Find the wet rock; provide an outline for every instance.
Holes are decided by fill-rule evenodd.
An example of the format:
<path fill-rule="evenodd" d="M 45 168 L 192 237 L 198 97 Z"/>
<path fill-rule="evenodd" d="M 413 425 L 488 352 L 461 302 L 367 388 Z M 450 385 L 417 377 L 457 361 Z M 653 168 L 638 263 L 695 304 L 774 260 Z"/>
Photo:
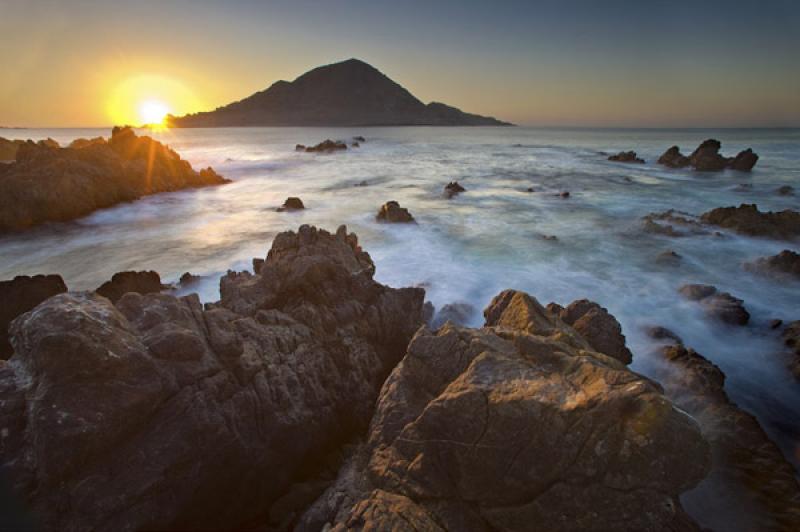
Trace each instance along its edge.
<path fill-rule="evenodd" d="M 800 490 L 791 465 L 786 461 L 778 447 L 770 441 L 754 416 L 740 409 L 728 397 L 724 389 L 725 375 L 718 367 L 691 349 L 681 346 L 670 346 L 660 351 L 666 366 L 657 368 L 656 376 L 668 397 L 699 422 L 703 435 L 711 443 L 712 459 L 711 473 L 699 486 L 681 498 L 688 507 L 699 509 L 715 508 L 715 512 L 701 511 L 704 520 L 699 524 L 714 530 L 729 530 L 739 528 L 750 530 L 800 530 Z"/>
<path fill-rule="evenodd" d="M 300 152 L 305 152 L 307 148 L 305 145 L 301 144 L 296 144 L 295 149 L 295 151 Z"/>
<path fill-rule="evenodd" d="M 423 306 L 423 323 L 430 325 L 431 322 L 435 313 L 435 307 L 430 301 L 426 301 Z"/>
<path fill-rule="evenodd" d="M 534 187 L 528 187 L 525 191 L 529 193 L 533 193 L 537 191 L 538 190 Z"/>
<path fill-rule="evenodd" d="M 683 257 L 679 254 L 673 250 L 667 250 L 660 253 L 656 256 L 656 262 L 659 264 L 669 266 L 677 266 L 682 263 Z"/>
<path fill-rule="evenodd" d="M 108 207 L 155 193 L 223 184 L 229 182 L 210 168 L 196 171 L 172 149 L 146 136 L 138 136 L 129 128 L 114 128 L 108 142 L 90 144 L 81 148 L 61 148 L 47 144 L 29 142 L 19 145 L 15 163 L 0 165 L 0 177 L 3 183 L 3 193 L 0 197 L 0 231 L 16 230 L 48 221 L 62 221 L 75 219 L 100 208 Z"/>
<path fill-rule="evenodd" d="M 452 181 L 447 184 L 444 188 L 444 193 L 445 197 L 449 199 L 457 195 L 462 192 L 467 190 L 456 181 Z"/>
<path fill-rule="evenodd" d="M 562 199 L 566 199 L 570 197 L 570 192 L 568 191 L 562 191 L 559 195 Z"/>
<path fill-rule="evenodd" d="M 738 153 L 728 164 L 728 168 L 739 171 L 751 171 L 760 157 L 752 151 L 753 150 L 749 148 Z"/>
<path fill-rule="evenodd" d="M 265 261 L 264 259 L 260 258 L 253 258 L 252 261 L 252 267 L 255 274 L 259 274 L 262 267 Z"/>
<path fill-rule="evenodd" d="M 435 315 L 431 323 L 432 328 L 437 329 L 443 325 L 448 321 L 456 325 L 463 325 L 467 324 L 477 311 L 471 304 L 462 302 L 445 304 Z"/>
<path fill-rule="evenodd" d="M 160 275 L 154 271 L 126 271 L 114 274 L 111 280 L 104 283 L 96 290 L 97 293 L 109 299 L 112 303 L 116 303 L 125 293 L 132 292 L 143 294 L 156 293 L 161 291 L 167 287 L 161 283 Z"/>
<path fill-rule="evenodd" d="M 269 514 L 277 519 L 315 494 L 310 484 L 325 467 L 320 461 L 367 428 L 382 383 L 404 354 L 410 338 L 420 325 L 424 292 L 418 289 L 394 289 L 375 283 L 373 262 L 343 226 L 334 234 L 303 225 L 299 231 L 278 234 L 259 275 L 230 274 L 221 281 L 222 300 L 213 308 L 204 311 L 196 295 L 178 298 L 171 295 L 126 293 L 115 305 L 92 292 L 56 295 L 13 322 L 10 335 L 16 354 L 0 368 L 0 426 L 12 429 L 3 435 L 0 462 L 15 491 L 47 530 L 234 529 L 252 528 Z"/>
<path fill-rule="evenodd" d="M 743 204 L 738 207 L 720 207 L 707 212 L 701 216 L 701 220 L 705 223 L 718 226 L 742 234 L 752 236 L 761 236 L 780 239 L 789 239 L 800 236 L 800 213 L 789 209 L 777 212 L 760 212 L 756 204 Z"/>
<path fill-rule="evenodd" d="M 369 183 L 365 180 L 363 180 L 358 183 L 357 183 L 353 186 L 360 187 L 365 187 L 369 186 Z"/>
<path fill-rule="evenodd" d="M 660 156 L 657 163 L 672 168 L 683 168 L 690 165 L 690 159 L 682 154 L 678 146 L 672 146 Z"/>
<path fill-rule="evenodd" d="M 680 237 L 707 234 L 708 232 L 696 218 L 689 214 L 672 209 L 659 213 L 651 213 L 643 217 L 644 229 L 647 233 L 659 234 L 672 237 Z"/>
<path fill-rule="evenodd" d="M 763 257 L 751 262 L 744 264 L 744 268 L 749 271 L 762 273 L 779 278 L 787 278 L 800 279 L 800 254 L 790 250 L 783 250 L 779 254 L 768 257 Z"/>
<path fill-rule="evenodd" d="M 796 379 L 800 380 L 800 320 L 788 323 L 782 333 L 782 338 L 786 346 L 790 348 L 792 351 L 793 356 L 789 364 L 789 368 Z"/>
<path fill-rule="evenodd" d="M 340 141 L 335 141 L 328 139 L 314 146 L 305 147 L 305 152 L 312 153 L 329 153 L 337 151 L 347 150 L 347 146 L 344 142 Z"/>
<path fill-rule="evenodd" d="M 720 155 L 719 151 L 721 147 L 721 143 L 715 139 L 709 139 L 702 142 L 689 157 L 690 164 L 698 171 L 719 171 L 725 169 L 728 165 L 728 159 Z"/>
<path fill-rule="evenodd" d="M 784 185 L 775 190 L 777 194 L 783 196 L 793 196 L 795 191 L 793 187 L 788 185 Z"/>
<path fill-rule="evenodd" d="M 351 138 L 353 139 L 351 140 L 362 143 L 366 142 L 366 141 L 365 137 L 361 136 L 355 136 Z"/>
<path fill-rule="evenodd" d="M 628 151 L 626 152 L 620 152 L 614 155 L 609 156 L 608 160 L 617 162 L 632 163 L 636 163 L 643 164 L 646 162 L 644 160 L 638 157 L 635 151 Z"/>
<path fill-rule="evenodd" d="M 719 292 L 716 287 L 710 285 L 694 284 L 689 284 L 681 287 L 679 291 L 684 297 L 691 301 L 695 301 L 699 303 L 710 317 L 731 325 L 745 326 L 749 321 L 751 315 L 745 308 L 742 300 L 737 298 L 726 292 Z"/>
<path fill-rule="evenodd" d="M 401 207 L 397 201 L 387 201 L 380 209 L 376 216 L 376 220 L 379 222 L 392 223 L 416 223 L 413 217 L 407 209 Z"/>
<path fill-rule="evenodd" d="M 201 277 L 190 273 L 191 272 L 184 272 L 179 279 L 179 284 L 182 286 L 187 286 L 195 283 L 201 279 Z"/>
<path fill-rule="evenodd" d="M 68 290 L 62 278 L 58 275 L 36 275 L 34 276 L 18 276 L 11 280 L 0 281 L 0 360 L 6 359 L 13 353 L 8 334 L 9 325 L 17 317 L 31 310 L 50 297 Z"/>
<path fill-rule="evenodd" d="M 285 201 L 282 206 L 278 208 L 278 212 L 291 211 L 301 210 L 305 209 L 304 205 L 301 199 L 297 197 L 288 197 Z"/>
<path fill-rule="evenodd" d="M 692 530 L 696 528 L 681 507 L 678 495 L 700 481 L 709 469 L 709 450 L 695 421 L 670 405 L 657 384 L 631 371 L 614 359 L 578 346 L 586 343 L 568 326 L 528 295 L 506 290 L 486 309 L 487 326 L 477 330 L 447 325 L 434 332 L 421 328 L 409 345 L 406 356 L 383 385 L 366 445 L 301 522 L 300 530 L 319 530 L 328 521 L 334 530 L 367 528 L 409 530 L 518 530 L 613 529 L 648 530 Z"/>
<path fill-rule="evenodd" d="M 621 326 L 614 316 L 609 313 L 605 308 L 594 302 L 584 299 L 573 302 L 559 313 L 559 317 L 567 324 L 573 327 L 589 344 L 593 349 L 616 359 L 625 364 L 629 364 L 632 360 L 632 354 L 626 346 L 626 339 L 622 332 Z"/>
<path fill-rule="evenodd" d="M 645 328 L 645 332 L 651 339 L 662 341 L 669 341 L 678 345 L 683 345 L 682 339 L 670 329 L 660 326 L 650 326 Z"/>
<path fill-rule="evenodd" d="M 774 330 L 779 328 L 783 324 L 783 320 L 779 319 L 771 319 L 768 324 L 769 328 Z"/>
<path fill-rule="evenodd" d="M 358 142 L 352 142 L 351 145 L 351 147 L 355 148 L 360 147 L 360 143 Z"/>

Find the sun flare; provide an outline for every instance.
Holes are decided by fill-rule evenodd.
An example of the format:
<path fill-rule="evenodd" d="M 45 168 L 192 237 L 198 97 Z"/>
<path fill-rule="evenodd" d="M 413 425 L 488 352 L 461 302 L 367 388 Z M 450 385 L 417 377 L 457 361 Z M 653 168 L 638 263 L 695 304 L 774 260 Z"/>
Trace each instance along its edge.
<path fill-rule="evenodd" d="M 139 103 L 138 111 L 140 119 L 143 124 L 154 125 L 162 125 L 166 116 L 169 112 L 169 108 L 164 102 L 157 100 L 146 100 Z"/>
<path fill-rule="evenodd" d="M 181 115 L 202 109 L 204 105 L 191 90 L 178 80 L 172 77 L 153 74 L 142 74 L 124 78 L 109 89 L 108 97 L 106 101 L 106 112 L 112 123 L 118 125 L 148 125 L 152 127 L 165 127 L 165 119 L 168 114 Z"/>

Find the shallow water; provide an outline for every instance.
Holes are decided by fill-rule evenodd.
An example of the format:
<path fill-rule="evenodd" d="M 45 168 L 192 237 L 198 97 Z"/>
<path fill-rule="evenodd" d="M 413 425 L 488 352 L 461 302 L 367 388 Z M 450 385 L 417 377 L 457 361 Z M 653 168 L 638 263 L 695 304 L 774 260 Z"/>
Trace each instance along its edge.
<path fill-rule="evenodd" d="M 264 257 L 276 233 L 308 223 L 334 230 L 342 223 L 355 232 L 377 265 L 377 280 L 393 286 L 424 285 L 434 306 L 465 300 L 476 307 L 471 325 L 482 324 L 481 310 L 499 290 L 512 287 L 533 293 L 540 301 L 566 303 L 583 297 L 599 301 L 619 319 L 634 355 L 633 369 L 647 374 L 653 370 L 652 344 L 641 328 L 655 323 L 669 328 L 726 372 L 728 392 L 739 405 L 754 413 L 796 467 L 800 462 L 800 386 L 789 376 L 781 342 L 765 325 L 769 319 L 800 320 L 800 283 L 777 282 L 742 270 L 742 262 L 788 249 L 799 249 L 797 244 L 725 234 L 672 238 L 642 232 L 641 216 L 671 208 L 698 214 L 715 207 L 756 202 L 762 210 L 798 209 L 799 197 L 780 197 L 773 191 L 786 183 L 800 189 L 800 130 L 619 130 L 504 128 L 411 128 L 339 129 L 307 128 L 250 128 L 175 130 L 155 134 L 197 167 L 210 165 L 235 183 L 216 188 L 164 194 L 97 212 L 74 223 L 50 225 L 0 239 L 0 279 L 22 274 L 60 273 L 71 289 L 93 289 L 122 269 L 154 269 L 172 283 L 185 271 L 208 276 L 192 288 L 207 302 L 218 298 L 218 278 L 228 269 L 249 269 L 251 257 Z M 666 148 L 677 143 L 686 154 L 707 137 L 720 138 L 726 156 L 751 146 L 762 157 L 752 173 L 727 172 L 708 174 L 663 168 L 653 163 Z M 675 290 L 686 282 L 710 283 L 743 299 L 753 318 L 750 327 L 735 329 L 709 322 L 697 306 L 681 299 Z M 347 138 L 361 134 L 368 138 L 361 148 L 324 156 L 294 152 L 295 143 L 313 144 L 326 138 Z M 413 226 L 378 225 L 373 218 L 379 206 L 392 198 L 409 208 L 420 224 Z M 107 130 L 61 130 L 8 130 L 0 133 L 35 138 L 52 137 L 65 144 L 75 138 L 110 134 Z M 649 164 L 631 165 L 609 162 L 598 151 L 613 152 L 634 148 Z M 677 269 L 656 265 L 654 256 L 670 248 L 685 257 Z M 301 196 L 308 210 L 289 214 L 274 211 L 287 196 Z M 455 179 L 469 190 L 451 201 L 441 198 L 442 186 Z M 753 183 L 752 190 L 742 193 L 733 189 L 740 183 Z M 569 200 L 556 197 L 563 189 L 571 192 Z M 546 240 L 542 235 L 557 235 L 558 241 Z"/>

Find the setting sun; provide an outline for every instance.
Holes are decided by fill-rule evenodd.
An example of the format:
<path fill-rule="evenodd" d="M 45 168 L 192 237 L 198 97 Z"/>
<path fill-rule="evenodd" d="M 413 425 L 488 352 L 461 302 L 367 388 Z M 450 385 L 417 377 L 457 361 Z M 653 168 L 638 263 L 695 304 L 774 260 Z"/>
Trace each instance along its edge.
<path fill-rule="evenodd" d="M 163 125 L 166 115 L 171 113 L 179 115 L 198 110 L 203 108 L 203 104 L 185 84 L 170 76 L 155 74 L 140 74 L 134 76 L 124 77 L 109 88 L 106 103 L 106 111 L 113 124 L 152 125 Z"/>
<path fill-rule="evenodd" d="M 163 102 L 156 100 L 147 100 L 140 103 L 138 110 L 140 119 L 143 124 L 158 125 L 162 124 L 166 116 L 169 112 L 168 106 Z"/>

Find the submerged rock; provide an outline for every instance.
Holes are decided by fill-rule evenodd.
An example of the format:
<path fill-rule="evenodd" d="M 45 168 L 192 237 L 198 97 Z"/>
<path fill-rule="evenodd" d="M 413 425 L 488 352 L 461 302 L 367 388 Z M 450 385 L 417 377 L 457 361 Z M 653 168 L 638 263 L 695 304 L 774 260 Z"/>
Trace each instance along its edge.
<path fill-rule="evenodd" d="M 75 219 L 96 210 L 156 193 L 221 184 L 229 182 L 209 168 L 197 172 L 173 150 L 147 136 L 137 136 L 132 129 L 115 127 L 108 142 L 90 144 L 80 148 L 61 148 L 45 144 L 29 142 L 19 145 L 15 163 L 0 165 L 0 179 L 3 183 L 3 193 L 0 197 L 0 231 L 16 230 L 49 221 L 63 221 Z"/>
<path fill-rule="evenodd" d="M 761 273 L 780 278 L 789 278 L 800 279 L 800 254 L 790 250 L 783 250 L 779 254 L 768 257 L 763 257 L 751 262 L 743 264 L 746 270 Z"/>
<path fill-rule="evenodd" d="M 297 197 L 288 197 L 285 201 L 282 206 L 278 208 L 278 212 L 291 211 L 301 210 L 305 209 L 304 205 L 301 199 Z"/>
<path fill-rule="evenodd" d="M 747 324 L 750 318 L 750 314 L 745 308 L 742 300 L 737 298 L 726 292 L 719 292 L 716 287 L 710 285 L 694 284 L 688 284 L 681 287 L 679 291 L 687 300 L 699 302 L 709 316 L 731 325 L 737 325 L 742 326 Z"/>
<path fill-rule="evenodd" d="M 701 220 L 706 223 L 729 229 L 741 234 L 752 236 L 762 236 L 781 239 L 789 239 L 800 236 L 800 213 L 789 209 L 778 212 L 760 212 L 756 204 L 743 204 L 738 207 L 720 207 L 702 214 Z"/>
<path fill-rule="evenodd" d="M 379 222 L 394 223 L 416 223 L 413 217 L 407 209 L 401 207 L 397 201 L 387 201 L 380 209 L 376 216 L 376 220 Z"/>
<path fill-rule="evenodd" d="M 660 156 L 657 163 L 672 168 L 683 168 L 690 165 L 690 159 L 682 154 L 678 146 L 672 146 Z"/>
<path fill-rule="evenodd" d="M 678 345 L 682 345 L 683 343 L 682 339 L 676 333 L 669 329 L 661 326 L 650 326 L 645 328 L 645 333 L 651 338 L 655 340 L 672 342 Z"/>
<path fill-rule="evenodd" d="M 444 195 L 449 199 L 457 195 L 462 192 L 467 190 L 456 181 L 452 181 L 447 184 L 444 188 Z"/>
<path fill-rule="evenodd" d="M 794 188 L 788 185 L 784 185 L 775 190 L 778 195 L 785 196 L 793 196 L 795 192 Z"/>
<path fill-rule="evenodd" d="M 663 396 L 659 385 L 629 370 L 617 360 L 591 350 L 581 336 L 525 293 L 505 291 L 486 308 L 487 326 L 476 330 L 447 325 L 434 332 L 423 328 L 415 335 L 404 358 L 384 384 L 370 428 L 368 441 L 340 474 L 337 481 L 300 520 L 297 530 L 320 530 L 329 522 L 334 530 L 602 530 L 692 530 L 696 528 L 681 507 L 678 496 L 705 477 L 710 461 L 709 450 L 695 421 L 676 408 Z"/>
<path fill-rule="evenodd" d="M 786 346 L 791 348 L 793 356 L 789 364 L 789 368 L 796 379 L 800 380 L 800 320 L 788 323 L 782 333 L 782 338 Z"/>
<path fill-rule="evenodd" d="M 67 287 L 60 275 L 37 275 L 33 276 L 17 276 L 12 280 L 0 281 L 0 360 L 8 358 L 14 352 L 9 341 L 8 330 L 11 322 L 17 317 L 31 310 L 50 297 L 67 291 Z"/>
<path fill-rule="evenodd" d="M 644 160 L 638 157 L 635 151 L 629 151 L 625 152 L 620 152 L 614 155 L 609 156 L 608 160 L 617 162 L 634 163 L 644 164 L 646 162 Z"/>
<path fill-rule="evenodd" d="M 673 250 L 667 250 L 658 254 L 655 259 L 658 264 L 669 266 L 677 266 L 681 264 L 683 257 L 679 254 Z"/>
<path fill-rule="evenodd" d="M 312 153 L 330 153 L 336 151 L 347 150 L 347 146 L 344 142 L 340 141 L 335 141 L 328 139 L 314 146 L 303 147 L 305 152 Z"/>
<path fill-rule="evenodd" d="M 366 141 L 365 137 L 358 135 L 360 136 L 356 136 L 352 137 L 352 140 L 356 142 L 362 143 L 366 142 Z"/>
<path fill-rule="evenodd" d="M 294 504 L 286 498 L 314 497 L 310 484 L 305 495 L 294 489 L 322 469 L 321 459 L 367 428 L 381 383 L 404 354 L 409 340 L 421 322 L 424 290 L 388 288 L 373 281 L 374 264 L 343 226 L 334 234 L 303 225 L 299 231 L 278 234 L 259 275 L 231 273 L 221 280 L 222 301 L 205 311 L 196 295 L 178 298 L 171 295 L 127 293 L 115 304 L 93 293 L 68 293 L 52 297 L 11 324 L 11 342 L 16 352 L 7 364 L 0 364 L 0 426 L 10 429 L 1 436 L 0 463 L 17 494 L 40 521 L 41 528 L 52 530 L 229 529 L 252 528 L 268 515 L 278 518 Z"/>
<path fill-rule="evenodd" d="M 160 275 L 154 271 L 127 271 L 117 273 L 113 275 L 111 280 L 106 282 L 96 289 L 97 293 L 109 299 L 115 304 L 125 293 L 133 292 L 141 294 L 156 293 L 168 287 L 161 283 Z"/>
<path fill-rule="evenodd" d="M 644 229 L 647 233 L 659 234 L 672 237 L 680 237 L 707 234 L 708 230 L 692 215 L 671 209 L 658 213 L 651 213 L 643 217 Z"/>

